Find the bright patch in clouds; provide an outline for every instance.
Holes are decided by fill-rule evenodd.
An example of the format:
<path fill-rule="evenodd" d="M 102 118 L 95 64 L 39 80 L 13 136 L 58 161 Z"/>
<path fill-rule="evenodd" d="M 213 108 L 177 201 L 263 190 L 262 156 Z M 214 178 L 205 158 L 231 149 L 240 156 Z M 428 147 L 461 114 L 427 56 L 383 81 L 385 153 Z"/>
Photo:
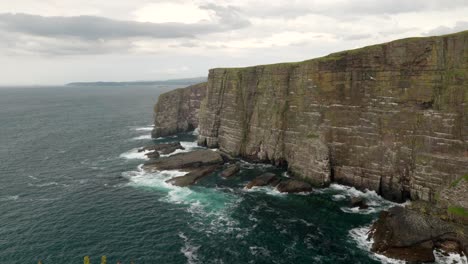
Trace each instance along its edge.
<path fill-rule="evenodd" d="M 138 22 L 144 22 L 162 23 L 167 22 L 194 23 L 199 22 L 203 20 L 210 20 L 214 12 L 208 10 L 204 10 L 200 8 L 196 5 L 192 3 L 176 3 L 164 2 L 162 3 L 155 3 L 149 4 L 133 12 L 133 14 Z"/>

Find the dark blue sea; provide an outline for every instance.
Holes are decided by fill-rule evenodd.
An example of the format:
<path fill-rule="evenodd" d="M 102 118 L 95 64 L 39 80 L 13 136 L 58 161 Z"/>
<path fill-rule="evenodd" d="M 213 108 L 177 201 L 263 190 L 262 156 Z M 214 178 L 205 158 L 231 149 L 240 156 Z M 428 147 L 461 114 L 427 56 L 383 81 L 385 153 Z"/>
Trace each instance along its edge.
<path fill-rule="evenodd" d="M 248 191 L 242 187 L 249 181 L 267 170 L 288 178 L 285 171 L 266 165 L 257 165 L 243 162 L 241 173 L 232 179 L 224 179 L 216 173 L 202 180 L 198 185 L 188 188 L 174 187 L 165 183 L 167 179 L 181 174 L 176 171 L 148 173 L 140 168 L 146 157 L 136 151 L 139 147 L 158 142 L 181 141 L 187 152 L 196 148 L 196 132 L 152 140 L 150 136 L 153 115 L 152 108 L 159 94 L 175 87 L 144 87 L 76 87 L 0 88 L 0 263 L 61 263 L 83 263 L 83 256 L 90 256 L 92 263 L 99 263 L 102 255 L 107 256 L 108 263 L 129 263 L 133 260 L 135 264 L 146 263 L 334 263 L 379 263 L 389 261 L 368 252 L 369 242 L 365 240 L 369 225 L 377 218 L 379 211 L 393 205 L 371 192 L 360 192 L 352 188 L 336 185 L 304 194 L 290 195 L 281 194 L 270 188 L 259 188 Z M 370 203 L 370 209 L 362 211 L 348 207 L 349 198 L 354 195 L 365 196 Z"/>

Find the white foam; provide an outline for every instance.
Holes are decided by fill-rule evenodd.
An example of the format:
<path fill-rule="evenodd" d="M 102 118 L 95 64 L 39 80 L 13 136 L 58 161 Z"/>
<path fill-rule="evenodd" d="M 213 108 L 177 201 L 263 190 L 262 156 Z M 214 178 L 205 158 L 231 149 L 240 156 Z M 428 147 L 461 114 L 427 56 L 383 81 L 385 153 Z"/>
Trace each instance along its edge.
<path fill-rule="evenodd" d="M 244 187 L 242 190 L 248 192 L 258 192 L 263 193 L 274 196 L 282 197 L 286 195 L 286 193 L 279 192 L 275 187 L 269 186 L 255 186 L 249 189 Z"/>
<path fill-rule="evenodd" d="M 365 226 L 367 227 L 361 227 L 352 229 L 349 231 L 349 235 L 357 244 L 358 248 L 368 252 L 371 258 L 372 258 L 384 264 L 403 264 L 406 262 L 404 261 L 389 258 L 385 256 L 379 254 L 373 253 L 370 251 L 373 243 L 373 239 L 368 239 L 368 235 L 370 230 L 370 226 Z"/>
<path fill-rule="evenodd" d="M 199 128 L 196 128 L 192 133 L 192 135 L 197 136 L 199 135 Z"/>
<path fill-rule="evenodd" d="M 12 195 L 10 196 L 5 196 L 0 198 L 0 201 L 15 201 L 19 199 L 19 195 Z"/>
<path fill-rule="evenodd" d="M 134 128 L 135 131 L 151 131 L 155 128 L 152 126 L 145 126 L 147 127 L 142 127 Z"/>
<path fill-rule="evenodd" d="M 364 199 L 369 207 L 370 208 L 364 209 L 360 209 L 357 207 L 351 208 L 346 206 L 341 208 L 342 211 L 347 213 L 366 214 L 376 213 L 377 212 L 388 209 L 395 206 L 404 206 L 408 203 L 400 204 L 389 201 L 380 196 L 374 191 L 367 190 L 361 191 L 353 187 L 346 186 L 338 184 L 331 184 L 330 187 L 318 192 L 326 192 L 331 191 L 335 192 L 338 191 L 339 193 L 332 196 L 332 200 L 337 201 L 341 201 L 355 197 L 360 197 Z"/>
<path fill-rule="evenodd" d="M 178 149 L 171 153 L 167 154 L 159 155 L 162 157 L 166 157 L 174 155 L 180 153 L 184 153 L 193 151 L 195 149 L 200 148 L 197 144 L 197 142 L 192 142 L 182 141 L 180 142 L 181 146 L 185 149 Z"/>
<path fill-rule="evenodd" d="M 146 150 L 142 152 L 138 152 L 139 149 L 137 148 L 133 148 L 135 149 L 130 150 L 119 155 L 119 157 L 126 159 L 134 159 L 149 160 L 149 159 L 145 154 L 152 152 L 147 150 Z"/>
<path fill-rule="evenodd" d="M 263 247 L 255 246 L 251 246 L 250 248 L 249 246 L 250 253 L 255 256 L 259 256 L 257 255 L 264 256 L 270 256 L 271 254 L 269 250 Z"/>
<path fill-rule="evenodd" d="M 132 138 L 132 140 L 148 140 L 152 138 L 151 135 L 143 135 L 141 136 L 140 136 Z"/>
<path fill-rule="evenodd" d="M 240 160 L 240 164 L 242 168 L 251 169 L 266 169 L 274 167 L 274 166 L 270 164 L 260 163 L 251 163 L 244 160 Z"/>
<path fill-rule="evenodd" d="M 242 197 L 232 193 L 224 193 L 221 189 L 213 188 L 206 188 L 195 186 L 192 188 L 175 186 L 166 182 L 166 180 L 179 176 L 184 176 L 187 172 L 177 171 L 158 171 L 152 172 L 143 170 L 143 165 L 139 165 L 136 170 L 122 173 L 122 176 L 128 179 L 130 185 L 151 188 L 167 194 L 160 198 L 160 201 L 175 204 L 186 205 L 185 210 L 193 216 L 187 221 L 191 221 L 190 227 L 196 230 L 210 234 L 221 233 L 235 233 L 243 236 L 251 231 L 246 229 L 238 228 L 239 222 L 232 218 L 231 214 L 238 205 L 242 201 Z"/>
<path fill-rule="evenodd" d="M 434 254 L 436 261 L 434 262 L 441 264 L 468 264 L 468 260 L 466 256 L 454 253 L 446 253 L 438 250 L 434 250 Z"/>
<path fill-rule="evenodd" d="M 191 245 L 193 244 L 191 242 L 184 233 L 180 232 L 178 235 L 184 241 L 184 245 L 180 250 L 180 252 L 184 254 L 184 255 L 187 259 L 187 263 L 189 264 L 193 264 L 198 263 L 198 257 L 196 253 L 200 247 L 200 246 Z"/>
<path fill-rule="evenodd" d="M 346 196 L 342 194 L 337 194 L 332 196 L 332 200 L 337 201 L 341 201 L 346 199 Z"/>

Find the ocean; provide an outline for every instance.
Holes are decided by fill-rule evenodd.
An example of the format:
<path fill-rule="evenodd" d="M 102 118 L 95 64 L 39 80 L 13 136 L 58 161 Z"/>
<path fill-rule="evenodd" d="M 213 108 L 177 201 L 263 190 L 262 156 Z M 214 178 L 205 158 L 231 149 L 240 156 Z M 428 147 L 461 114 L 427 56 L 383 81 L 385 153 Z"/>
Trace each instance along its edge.
<path fill-rule="evenodd" d="M 152 108 L 159 94 L 173 87 L 76 87 L 0 88 L 0 263 L 61 263 L 83 263 L 83 256 L 90 256 L 91 263 L 100 263 L 100 257 L 105 255 L 109 263 L 162 263 L 355 263 L 392 263 L 396 262 L 368 252 L 370 242 L 365 239 L 370 225 L 378 216 L 378 212 L 395 205 L 381 198 L 373 192 L 361 192 L 353 188 L 337 185 L 303 194 L 286 195 L 269 188 L 243 189 L 244 184 L 267 170 L 288 178 L 286 171 L 267 165 L 242 162 L 242 169 L 238 176 L 225 180 L 216 173 L 190 188 L 173 187 L 164 181 L 182 173 L 177 171 L 146 172 L 141 169 L 146 157 L 137 151 L 139 147 L 160 142 L 181 141 L 187 152 L 197 148 L 195 132 L 151 140 Z M 370 208 L 362 211 L 348 207 L 349 197 L 355 195 L 365 196 L 369 200 Z"/>

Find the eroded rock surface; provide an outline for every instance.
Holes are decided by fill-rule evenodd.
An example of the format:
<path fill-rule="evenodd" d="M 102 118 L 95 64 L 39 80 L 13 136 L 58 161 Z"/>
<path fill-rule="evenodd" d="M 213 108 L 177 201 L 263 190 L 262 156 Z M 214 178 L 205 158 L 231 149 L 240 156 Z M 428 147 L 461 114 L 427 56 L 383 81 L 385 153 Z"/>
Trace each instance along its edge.
<path fill-rule="evenodd" d="M 184 187 L 192 185 L 197 183 L 197 181 L 198 181 L 204 177 L 209 175 L 215 171 L 221 166 L 219 165 L 212 165 L 210 166 L 206 166 L 193 169 L 187 174 L 183 176 L 176 177 L 168 180 L 166 182 L 180 187 Z"/>
<path fill-rule="evenodd" d="M 274 187 L 278 185 L 280 183 L 281 179 L 274 174 L 272 173 L 265 173 L 257 177 L 248 183 L 245 187 L 245 188 L 250 189 L 254 187 L 269 186 L 267 185 Z"/>
<path fill-rule="evenodd" d="M 160 95 L 157 103 L 154 108 L 154 128 L 152 132 L 152 137 L 156 138 L 192 130 L 198 127 L 198 114 L 201 101 L 206 97 L 206 83 L 201 83 L 184 88 L 177 89 Z"/>
<path fill-rule="evenodd" d="M 238 173 L 240 170 L 240 165 L 238 164 L 230 164 L 221 172 L 221 176 L 226 178 L 231 177 Z"/>
<path fill-rule="evenodd" d="M 215 148 L 235 156 L 287 166 L 292 175 L 316 185 L 325 186 L 333 181 L 363 189 L 373 190 L 388 199 L 399 201 L 407 199 L 433 201 L 437 192 L 443 187 L 468 171 L 468 31 L 439 37 L 405 39 L 392 42 L 334 54 L 321 58 L 295 63 L 288 63 L 241 68 L 222 68 L 210 70 L 206 98 L 201 105 L 198 144 Z"/>
<path fill-rule="evenodd" d="M 401 207 L 395 207 L 386 212 L 382 212 L 378 220 L 374 224 L 369 236 L 375 240 L 372 246 L 372 251 L 385 255 L 392 258 L 416 262 L 434 262 L 433 250 L 437 247 L 444 248 L 450 247 L 452 251 L 459 253 L 464 250 L 466 254 L 468 240 L 466 235 L 468 230 L 466 226 L 462 225 L 450 224 L 437 217 Z"/>
<path fill-rule="evenodd" d="M 295 193 L 308 192 L 312 191 L 312 186 L 308 183 L 303 181 L 292 179 L 288 179 L 286 180 L 282 180 L 276 187 L 279 192 L 288 193 Z"/>

